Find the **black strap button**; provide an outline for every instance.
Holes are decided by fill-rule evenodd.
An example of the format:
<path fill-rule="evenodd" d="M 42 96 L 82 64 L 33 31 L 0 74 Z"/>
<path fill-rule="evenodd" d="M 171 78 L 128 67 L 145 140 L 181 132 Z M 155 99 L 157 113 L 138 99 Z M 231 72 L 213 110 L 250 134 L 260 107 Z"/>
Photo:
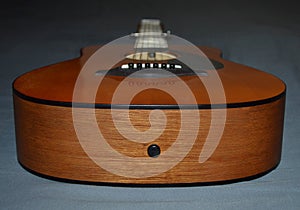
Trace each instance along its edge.
<path fill-rule="evenodd" d="M 152 157 L 157 157 L 159 156 L 161 151 L 159 146 L 155 144 L 153 144 L 149 146 L 147 151 L 149 156 Z"/>

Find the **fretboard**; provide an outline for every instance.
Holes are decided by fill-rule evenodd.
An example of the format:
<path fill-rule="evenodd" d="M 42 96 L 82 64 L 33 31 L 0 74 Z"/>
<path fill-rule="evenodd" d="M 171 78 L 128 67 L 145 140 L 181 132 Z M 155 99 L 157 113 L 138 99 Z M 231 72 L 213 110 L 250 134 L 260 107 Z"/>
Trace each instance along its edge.
<path fill-rule="evenodd" d="M 146 49 L 153 48 L 168 48 L 168 45 L 163 33 L 160 20 L 152 19 L 143 19 L 142 21 L 141 19 L 140 27 L 138 33 L 137 39 L 135 44 L 135 48 L 137 49 L 141 49 L 146 48 Z"/>

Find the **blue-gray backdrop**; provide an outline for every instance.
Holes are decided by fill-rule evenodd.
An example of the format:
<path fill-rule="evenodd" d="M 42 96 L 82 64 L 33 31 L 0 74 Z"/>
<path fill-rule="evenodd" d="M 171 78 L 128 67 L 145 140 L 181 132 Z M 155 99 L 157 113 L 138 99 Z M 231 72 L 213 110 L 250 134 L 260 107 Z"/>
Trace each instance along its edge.
<path fill-rule="evenodd" d="M 241 209 L 245 208 L 256 209 L 300 209 L 300 160 L 299 98 L 300 78 L 300 13 L 296 1 L 191 1 L 187 0 L 159 1 L 154 0 L 124 1 L 111 0 L 59 1 L 19 0 L 2 2 L 0 8 L 0 156 L 0 209 L 7 209 L 172 209 Z M 144 17 L 153 17 L 162 19 L 166 27 L 172 29 L 173 33 L 199 45 L 213 46 L 222 49 L 225 58 L 267 71 L 283 79 L 288 86 L 282 160 L 277 169 L 260 178 L 250 181 L 218 186 L 155 188 L 137 188 L 97 186 L 63 183 L 40 178 L 25 171 L 17 162 L 16 155 L 11 84 L 18 75 L 33 69 L 79 56 L 79 49 L 85 46 L 105 43 L 134 31 L 139 20 Z"/>

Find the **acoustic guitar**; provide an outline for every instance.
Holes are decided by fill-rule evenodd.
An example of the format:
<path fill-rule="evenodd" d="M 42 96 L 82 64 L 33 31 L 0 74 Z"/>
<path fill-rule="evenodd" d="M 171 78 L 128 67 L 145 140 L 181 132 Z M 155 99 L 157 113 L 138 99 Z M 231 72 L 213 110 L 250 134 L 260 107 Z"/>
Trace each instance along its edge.
<path fill-rule="evenodd" d="M 282 142 L 286 88 L 284 82 L 272 75 L 250 67 L 224 60 L 219 49 L 208 47 L 196 47 L 188 41 L 164 31 L 160 21 L 155 19 L 143 19 L 139 24 L 137 32 L 113 41 L 103 46 L 91 46 L 83 49 L 80 57 L 34 70 L 19 76 L 13 83 L 13 91 L 17 152 L 18 160 L 23 167 L 34 174 L 57 180 L 85 183 L 155 185 L 168 184 L 200 184 L 223 183 L 252 179 L 267 173 L 276 167 L 280 162 Z"/>

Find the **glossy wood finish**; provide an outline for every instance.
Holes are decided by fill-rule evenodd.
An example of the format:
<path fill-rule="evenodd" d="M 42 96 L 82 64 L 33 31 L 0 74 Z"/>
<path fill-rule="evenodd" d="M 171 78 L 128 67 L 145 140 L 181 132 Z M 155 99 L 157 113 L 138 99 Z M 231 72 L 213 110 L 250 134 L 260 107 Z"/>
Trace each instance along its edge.
<path fill-rule="evenodd" d="M 256 175 L 269 170 L 276 166 L 280 161 L 285 99 L 285 85 L 281 80 L 267 73 L 222 59 L 220 50 L 212 48 L 202 47 L 201 49 L 207 56 L 224 64 L 224 68 L 217 71 L 223 85 L 226 98 L 225 105 L 236 104 L 236 106 L 227 109 L 227 116 L 224 132 L 219 145 L 211 157 L 205 163 L 199 163 L 199 156 L 211 125 L 211 109 L 181 110 L 185 112 L 199 112 L 201 121 L 200 130 L 195 143 L 186 157 L 173 168 L 165 172 L 155 176 L 143 178 L 133 178 L 116 175 L 105 170 L 91 160 L 81 146 L 74 130 L 71 104 L 75 82 L 80 70 L 85 62 L 100 46 L 94 46 L 83 49 L 83 55 L 79 58 L 41 68 L 27 73 L 16 79 L 13 86 L 14 90 L 15 119 L 18 159 L 22 165 L 40 174 L 64 179 L 94 182 L 143 184 L 165 184 L 211 182 L 237 179 Z M 95 111 L 100 130 L 112 147 L 119 152 L 130 157 L 141 157 L 150 158 L 147 153 L 147 147 L 153 143 L 158 144 L 161 148 L 162 152 L 167 151 L 174 141 L 180 128 L 180 109 L 164 109 L 168 122 L 166 129 L 162 135 L 153 142 L 149 143 L 136 143 L 128 140 L 118 133 L 111 119 L 110 109 L 99 108 Z M 162 91 L 151 89 L 138 94 L 132 101 L 132 105 L 176 105 L 176 101 Z M 112 96 L 116 88 L 122 80 L 118 77 L 111 76 L 104 79 L 97 94 L 95 102 L 99 104 L 111 104 Z M 195 95 L 197 105 L 210 105 L 209 97 L 202 81 L 195 76 L 181 77 Z M 140 130 L 147 130 L 149 126 L 148 116 L 151 110 L 145 109 L 130 109 L 130 119 L 133 125 Z M 80 122 L 89 124 L 85 117 L 91 109 L 78 107 L 77 109 L 81 115 Z M 146 85 L 154 79 L 144 80 L 140 78 L 132 78 L 131 84 L 141 84 Z M 75 103 L 94 104 L 92 98 L 84 97 Z M 162 78 L 154 80 L 160 84 L 173 83 L 170 78 Z M 91 134 L 90 141 L 95 143 L 97 136 Z M 55 105 L 46 105 L 50 101 L 61 102 Z M 213 129 L 221 128 L 224 124 L 216 124 Z M 210 76 L 201 78 L 209 83 Z M 216 104 L 224 104 L 222 100 L 215 100 Z M 87 86 L 93 83 L 93 79 L 86 82 Z M 125 110 L 117 109 L 121 116 Z M 156 167 L 163 167 L 164 163 L 160 162 Z M 115 162 L 116 165 L 122 166 L 122 162 Z M 120 105 L 125 101 L 119 100 Z M 187 99 L 186 104 L 192 102 Z M 187 146 L 182 142 L 182 147 Z M 189 123 L 193 123 L 192 117 Z M 133 167 L 126 170 L 134 170 Z M 177 88 L 175 83 L 173 89 Z M 95 81 L 100 78 L 95 77 Z"/>
<path fill-rule="evenodd" d="M 72 102 L 74 86 L 78 75 L 83 65 L 86 61 L 100 46 L 95 46 L 83 49 L 83 55 L 78 59 L 71 60 L 41 68 L 27 73 L 16 79 L 14 83 L 14 89 L 26 96 L 44 100 L 64 102 Z M 224 68 L 217 71 L 223 85 L 227 104 L 249 102 L 267 99 L 277 96 L 285 91 L 285 86 L 283 82 L 274 76 L 261 71 L 225 60 L 220 57 L 221 51 L 213 48 L 201 47 L 200 49 L 210 58 L 214 59 L 224 64 Z M 209 76 L 200 78 L 204 81 L 200 81 L 196 76 L 187 76 L 181 78 L 189 87 L 194 94 L 198 104 L 212 104 L 209 98 L 204 84 L 209 84 L 210 80 L 214 79 L 214 72 L 208 71 Z M 95 103 L 100 104 L 111 104 L 112 97 L 116 88 L 121 82 L 123 78 L 111 76 L 103 79 L 96 98 Z M 158 90 L 153 89 L 138 95 L 131 104 L 174 104 L 175 102 L 165 95 L 160 94 Z M 154 82 L 158 84 L 158 88 L 167 83 L 172 84 L 175 78 L 149 79 L 143 79 L 133 78 L 127 85 L 145 86 Z M 98 77 L 94 76 L 83 82 L 86 84 L 82 100 L 73 102 L 84 103 L 88 103 L 93 104 L 95 100 L 86 93 L 92 92 L 91 86 L 99 81 Z M 175 84 L 173 87 L 174 91 L 182 91 Z M 217 97 L 215 103 L 225 103 L 222 99 L 218 100 Z M 124 102 L 120 99 L 119 103 L 122 104 Z M 189 105 L 189 100 L 185 102 Z"/>

